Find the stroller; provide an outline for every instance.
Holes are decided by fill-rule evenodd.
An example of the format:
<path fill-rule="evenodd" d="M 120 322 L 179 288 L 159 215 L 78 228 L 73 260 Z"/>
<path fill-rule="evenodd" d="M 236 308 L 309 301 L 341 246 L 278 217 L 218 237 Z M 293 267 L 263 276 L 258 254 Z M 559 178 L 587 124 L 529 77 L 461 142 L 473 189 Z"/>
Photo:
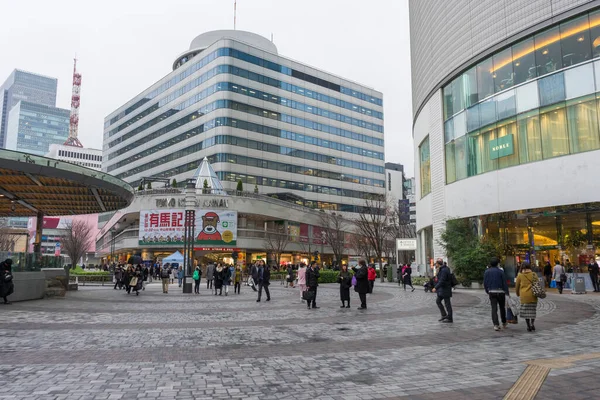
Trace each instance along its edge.
<path fill-rule="evenodd" d="M 435 286 L 435 281 L 433 277 L 432 277 L 422 286 L 424 286 L 424 290 L 427 294 L 427 292 L 432 292 L 432 290 Z"/>

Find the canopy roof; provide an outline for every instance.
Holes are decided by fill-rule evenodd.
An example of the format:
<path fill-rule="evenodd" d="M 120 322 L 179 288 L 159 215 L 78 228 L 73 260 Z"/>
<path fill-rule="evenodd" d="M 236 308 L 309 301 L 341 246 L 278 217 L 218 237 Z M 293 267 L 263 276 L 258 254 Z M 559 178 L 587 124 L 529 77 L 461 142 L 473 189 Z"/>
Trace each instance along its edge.
<path fill-rule="evenodd" d="M 212 193 L 218 193 L 219 191 L 223 191 L 223 186 L 211 165 L 205 156 L 200 165 L 196 171 L 193 178 L 196 181 L 195 186 L 198 190 L 204 188 L 204 181 L 206 180 L 210 189 Z"/>
<path fill-rule="evenodd" d="M 164 263 L 182 263 L 184 260 L 184 256 L 178 251 L 175 252 L 167 257 L 163 258 L 162 261 Z"/>
<path fill-rule="evenodd" d="M 0 149 L 0 217 L 13 216 L 17 217 L 34 216 L 39 212 L 49 216 L 55 216 L 89 214 L 118 210 L 131 204 L 134 197 L 133 188 L 127 183 L 108 174 L 53 159 L 10 150 Z"/>

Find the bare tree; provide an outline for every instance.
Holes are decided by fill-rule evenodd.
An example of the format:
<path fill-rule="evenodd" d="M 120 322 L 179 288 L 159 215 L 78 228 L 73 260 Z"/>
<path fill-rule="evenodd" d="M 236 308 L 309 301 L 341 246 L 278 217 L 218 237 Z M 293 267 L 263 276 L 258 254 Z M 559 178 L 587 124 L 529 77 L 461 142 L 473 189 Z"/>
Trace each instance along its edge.
<path fill-rule="evenodd" d="M 359 233 L 365 236 L 372 248 L 377 263 L 380 263 L 384 252 L 384 245 L 389 226 L 390 207 L 384 195 L 373 195 L 366 199 L 363 207 L 363 211 L 359 214 L 359 218 L 354 222 Z M 383 274 L 380 274 L 381 282 L 384 282 Z"/>
<path fill-rule="evenodd" d="M 345 247 L 345 231 L 350 224 L 348 220 L 343 217 L 340 213 L 322 211 L 320 214 L 321 224 L 321 231 L 327 244 L 331 247 L 337 264 L 341 264 L 342 259 Z"/>
<path fill-rule="evenodd" d="M 368 263 L 371 257 L 372 253 L 372 248 L 369 241 L 366 237 L 358 233 L 355 233 L 350 236 L 350 244 L 351 248 L 355 250 L 356 253 L 362 257 L 364 257 L 366 262 Z"/>
<path fill-rule="evenodd" d="M 2 218 L 0 221 L 0 251 L 6 252 L 10 252 L 14 251 L 15 246 L 18 240 L 20 235 L 15 233 L 14 230 L 9 227 L 6 218 Z"/>
<path fill-rule="evenodd" d="M 402 214 L 398 202 L 390 210 L 389 222 L 390 232 L 393 237 L 395 248 L 395 239 L 402 238 L 416 238 L 416 226 L 410 223 L 410 220 L 407 221 L 402 218 Z M 398 260 L 406 263 L 410 262 L 413 251 L 399 251 Z"/>
<path fill-rule="evenodd" d="M 276 224 L 274 230 L 267 230 L 265 237 L 264 244 L 265 248 L 268 253 L 272 253 L 276 257 L 277 266 L 279 269 L 281 255 L 287 247 L 290 241 L 290 237 L 289 233 L 285 229 L 285 224 Z"/>
<path fill-rule="evenodd" d="M 66 233 L 61 239 L 61 245 L 65 252 L 70 257 L 72 266 L 75 267 L 78 261 L 83 257 L 90 246 L 92 245 L 93 235 L 92 227 L 85 222 L 80 220 L 75 220 L 65 223 L 65 229 Z"/>

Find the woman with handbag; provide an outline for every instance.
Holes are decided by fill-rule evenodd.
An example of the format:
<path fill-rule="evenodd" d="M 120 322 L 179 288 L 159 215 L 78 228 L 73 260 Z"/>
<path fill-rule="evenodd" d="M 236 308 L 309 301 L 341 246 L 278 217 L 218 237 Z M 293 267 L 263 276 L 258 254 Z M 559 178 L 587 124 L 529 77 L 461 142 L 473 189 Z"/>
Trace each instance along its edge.
<path fill-rule="evenodd" d="M 532 272 L 529 262 L 524 262 L 521 267 L 520 273 L 517 277 L 515 284 L 515 291 L 517 296 L 519 296 L 521 305 L 519 313 L 521 318 L 525 319 L 527 326 L 527 330 L 530 332 L 535 331 L 535 327 L 534 323 L 536 318 L 536 314 L 538 299 L 534 294 L 534 285 L 539 285 L 539 279 L 536 273 Z"/>
<path fill-rule="evenodd" d="M 342 304 L 341 308 L 350 308 L 350 289 L 352 286 L 352 275 L 349 273 L 347 265 L 342 265 L 341 270 L 338 277 L 338 282 L 340 285 L 340 297 Z M 347 302 L 347 305 L 344 303 Z"/>
<path fill-rule="evenodd" d="M 12 271 L 12 260 L 7 258 L 4 262 L 0 263 L 0 297 L 2 297 L 5 305 L 11 304 L 11 302 L 6 298 L 14 292 L 14 287 Z"/>

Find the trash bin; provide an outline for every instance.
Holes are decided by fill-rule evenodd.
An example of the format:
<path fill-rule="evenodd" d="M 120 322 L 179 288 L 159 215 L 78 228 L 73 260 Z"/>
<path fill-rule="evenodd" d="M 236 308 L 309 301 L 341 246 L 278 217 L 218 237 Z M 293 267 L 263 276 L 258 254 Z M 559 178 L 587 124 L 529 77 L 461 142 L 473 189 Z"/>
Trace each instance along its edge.
<path fill-rule="evenodd" d="M 192 283 L 190 282 L 187 282 L 183 283 L 183 293 L 186 294 L 191 294 L 192 292 Z"/>
<path fill-rule="evenodd" d="M 572 294 L 586 294 L 585 281 L 584 277 L 575 277 L 573 280 L 573 285 Z"/>

